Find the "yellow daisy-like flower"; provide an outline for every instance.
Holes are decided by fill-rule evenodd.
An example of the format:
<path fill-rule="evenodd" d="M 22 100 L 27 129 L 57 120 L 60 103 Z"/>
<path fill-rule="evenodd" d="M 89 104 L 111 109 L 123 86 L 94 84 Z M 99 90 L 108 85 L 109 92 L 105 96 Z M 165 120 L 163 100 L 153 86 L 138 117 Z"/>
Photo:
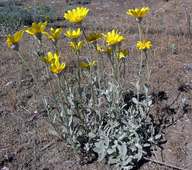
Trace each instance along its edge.
<path fill-rule="evenodd" d="M 87 42 L 91 42 L 90 43 L 94 42 L 102 37 L 103 36 L 99 33 L 93 32 L 94 33 L 90 33 L 86 38 Z"/>
<path fill-rule="evenodd" d="M 73 49 L 77 51 L 78 51 L 83 47 L 84 43 L 83 41 L 78 41 L 80 42 L 69 42 L 69 46 Z"/>
<path fill-rule="evenodd" d="M 135 17 L 140 21 L 141 21 L 143 17 L 147 15 L 150 11 L 150 8 L 148 7 L 141 7 L 143 8 L 139 8 L 129 9 L 127 12 L 128 15 Z"/>
<path fill-rule="evenodd" d="M 56 29 L 52 28 L 50 29 L 50 33 L 46 32 L 43 32 L 44 35 L 48 37 L 49 40 L 54 41 L 54 42 L 58 40 L 62 32 L 62 28 L 54 28 Z"/>
<path fill-rule="evenodd" d="M 56 54 L 54 59 L 51 64 L 50 69 L 50 71 L 54 74 L 58 74 L 62 72 L 66 67 L 66 64 L 64 63 L 60 63 L 59 59 L 59 55 L 56 53 L 54 54 Z"/>
<path fill-rule="evenodd" d="M 64 17 L 66 20 L 72 23 L 81 23 L 85 18 L 88 14 L 89 10 L 88 8 L 82 7 L 78 7 L 71 10 L 67 10 L 69 11 L 65 12 Z"/>
<path fill-rule="evenodd" d="M 66 37 L 70 39 L 76 39 L 80 37 L 82 33 L 81 29 L 79 28 L 75 30 L 72 30 L 71 28 L 67 30 L 65 34 Z"/>
<path fill-rule="evenodd" d="M 27 32 L 29 35 L 39 37 L 37 38 L 41 38 L 41 34 L 46 31 L 45 30 L 45 29 L 47 25 L 47 22 L 38 22 L 40 23 L 33 22 L 31 27 L 26 29 L 25 32 Z"/>
<path fill-rule="evenodd" d="M 80 67 L 83 69 L 89 69 L 95 66 L 96 65 L 96 61 L 94 59 L 93 61 L 87 62 L 80 62 Z"/>
<path fill-rule="evenodd" d="M 8 48 L 10 48 L 18 50 L 18 46 L 20 41 L 22 38 L 24 31 L 22 30 L 20 31 L 19 31 L 15 33 L 14 34 L 14 35 L 9 34 L 7 37 L 6 43 L 7 43 Z"/>
<path fill-rule="evenodd" d="M 117 53 L 117 57 L 119 60 L 123 59 L 127 57 L 129 53 L 128 50 L 124 49 L 126 50 L 121 50 L 118 52 Z"/>
<path fill-rule="evenodd" d="M 148 49 L 152 48 L 152 42 L 148 40 L 144 40 L 140 41 L 137 41 L 136 48 L 137 46 L 137 49 L 145 51 Z"/>
<path fill-rule="evenodd" d="M 102 47 L 99 45 L 97 45 L 96 48 L 97 52 L 100 53 L 105 53 L 109 55 L 112 53 L 112 48 L 110 47 Z"/>
<path fill-rule="evenodd" d="M 57 58 L 58 54 L 56 51 L 56 53 L 48 52 L 47 55 L 42 58 L 42 59 L 45 63 L 50 64 L 54 62 L 55 58 Z"/>
<path fill-rule="evenodd" d="M 108 34 L 103 34 L 104 37 L 107 44 L 108 45 L 115 45 L 119 43 L 124 40 L 124 37 L 117 32 L 118 31 L 113 30 L 112 31 L 107 33 Z"/>

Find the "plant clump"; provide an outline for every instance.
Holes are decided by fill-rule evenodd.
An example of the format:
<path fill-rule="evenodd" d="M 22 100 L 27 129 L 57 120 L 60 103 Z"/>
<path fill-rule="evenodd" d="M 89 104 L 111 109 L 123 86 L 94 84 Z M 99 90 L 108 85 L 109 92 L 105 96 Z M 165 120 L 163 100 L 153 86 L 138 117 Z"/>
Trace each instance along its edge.
<path fill-rule="evenodd" d="M 125 81 L 127 75 L 125 74 L 126 60 L 129 56 L 128 48 L 121 48 L 122 44 L 125 37 L 115 29 L 106 33 L 95 32 L 88 34 L 85 30 L 83 25 L 89 13 L 89 9 L 84 7 L 77 7 L 64 13 L 65 22 L 69 22 L 73 25 L 65 30 L 61 28 L 55 28 L 47 29 L 47 22 L 35 22 L 29 27 L 22 29 L 21 36 L 19 31 L 7 37 L 7 44 L 10 49 L 14 45 L 18 45 L 18 48 L 13 48 L 18 54 L 20 58 L 27 67 L 29 67 L 34 80 L 37 80 L 34 70 L 23 55 L 19 47 L 20 42 L 25 33 L 32 37 L 35 42 L 40 46 L 34 49 L 37 61 L 46 66 L 46 70 L 47 76 L 53 76 L 54 81 L 48 83 L 52 93 L 48 93 L 42 97 L 43 102 L 48 114 L 49 122 L 66 143 L 71 145 L 79 153 L 84 153 L 88 155 L 92 155 L 88 163 L 92 162 L 96 159 L 100 161 L 105 160 L 109 165 L 113 165 L 119 169 L 124 169 L 128 170 L 134 168 L 144 157 L 149 156 L 153 147 L 159 144 L 162 138 L 161 132 L 155 125 L 149 113 L 153 103 L 152 98 L 149 94 L 149 89 L 147 85 L 150 72 L 148 62 L 148 52 L 152 47 L 152 41 L 143 39 L 141 30 L 143 17 L 149 12 L 149 8 L 133 9 L 129 10 L 128 14 L 137 18 L 138 26 L 138 34 L 140 38 L 135 46 L 139 51 L 141 59 L 139 65 L 137 79 L 134 92 L 126 88 Z M 62 40 L 62 32 L 67 40 L 66 44 L 76 60 L 76 67 L 74 72 L 67 72 L 67 64 L 61 56 L 62 52 L 57 41 Z M 80 57 L 83 50 L 88 54 L 83 62 Z M 45 48 L 47 40 L 51 42 L 51 48 Z M 36 82 L 37 88 L 41 88 L 38 82 Z M 144 70 L 145 66 L 147 69 L 147 77 Z"/>

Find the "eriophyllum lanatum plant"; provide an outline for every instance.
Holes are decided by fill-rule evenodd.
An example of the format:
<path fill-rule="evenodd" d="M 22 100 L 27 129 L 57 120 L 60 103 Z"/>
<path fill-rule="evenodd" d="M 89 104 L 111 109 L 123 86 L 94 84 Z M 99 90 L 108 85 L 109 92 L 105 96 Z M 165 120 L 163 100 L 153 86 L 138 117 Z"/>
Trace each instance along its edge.
<path fill-rule="evenodd" d="M 143 66 L 147 62 L 148 56 L 148 52 L 152 47 L 152 41 L 143 38 L 142 22 L 144 18 L 151 10 L 147 7 L 128 9 L 127 14 L 135 19 L 138 29 L 138 40 L 135 46 L 141 56 L 138 71 L 136 86 L 136 95 L 131 97 L 129 101 L 126 101 L 126 96 L 130 90 L 126 88 L 125 79 L 129 73 L 125 74 L 126 64 L 129 54 L 128 48 L 122 48 L 125 39 L 125 35 L 121 34 L 117 29 L 112 29 L 107 32 L 93 32 L 85 31 L 85 27 L 84 23 L 89 14 L 90 10 L 85 7 L 77 7 L 64 13 L 64 21 L 71 25 L 67 28 L 49 28 L 49 23 L 45 22 L 33 23 L 30 27 L 26 27 L 7 37 L 7 46 L 15 51 L 23 62 L 24 66 L 28 68 L 36 84 L 45 107 L 49 122 L 52 126 L 57 134 L 68 144 L 74 148 L 77 152 L 86 154 L 90 157 L 87 163 L 96 160 L 100 161 L 105 160 L 109 165 L 113 165 L 118 169 L 131 169 L 135 167 L 139 161 L 144 158 L 152 147 L 157 144 L 161 137 L 161 134 L 155 130 L 155 127 L 148 113 L 152 104 L 151 98 L 148 94 L 148 89 L 143 87 L 147 81 L 143 85 Z M 31 44 L 32 52 L 24 55 L 23 50 L 20 46 L 25 46 L 22 41 L 24 35 L 34 43 Z M 44 75 L 40 75 L 34 74 L 36 68 L 27 60 L 33 56 L 37 66 L 44 68 Z M 71 58 L 75 61 L 75 65 L 71 66 L 65 59 L 69 52 Z M 42 86 L 41 80 L 37 78 L 42 76 L 48 77 L 46 86 Z M 140 101 L 139 97 L 139 93 L 145 93 L 146 97 Z M 66 48 L 63 50 L 61 44 L 65 44 Z M 84 58 L 82 60 L 82 54 L 86 54 Z M 146 64 L 148 69 L 150 73 L 149 65 Z M 69 70 L 73 66 L 72 71 Z"/>

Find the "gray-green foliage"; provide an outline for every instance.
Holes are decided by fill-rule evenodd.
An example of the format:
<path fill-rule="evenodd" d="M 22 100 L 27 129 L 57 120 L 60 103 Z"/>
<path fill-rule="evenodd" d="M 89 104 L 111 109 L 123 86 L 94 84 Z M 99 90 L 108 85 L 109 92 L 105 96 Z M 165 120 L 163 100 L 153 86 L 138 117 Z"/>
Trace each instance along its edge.
<path fill-rule="evenodd" d="M 42 4 L 36 4 L 27 9 L 33 18 L 33 20 L 38 21 L 50 20 L 54 20 L 56 17 L 56 13 L 54 9 L 49 6 Z"/>
<path fill-rule="evenodd" d="M 95 76 L 91 76 L 89 83 L 81 88 L 80 96 L 77 95 L 79 90 L 75 83 L 69 87 L 65 80 L 65 91 L 62 95 L 65 102 L 64 105 L 60 103 L 60 109 L 50 111 L 48 110 L 49 115 L 52 119 L 53 125 L 60 128 L 60 133 L 67 142 L 78 150 L 83 150 L 88 153 L 93 152 L 98 155 L 98 160 L 106 160 L 109 165 L 113 165 L 119 169 L 124 169 L 128 170 L 133 168 L 147 153 L 153 145 L 157 144 L 161 137 L 161 134 L 156 131 L 153 123 L 148 113 L 152 103 L 151 97 L 146 94 L 145 99 L 139 101 L 133 96 L 131 104 L 127 109 L 127 105 L 124 101 L 124 93 L 126 93 L 119 84 L 113 81 L 109 81 L 103 82 L 102 88 L 99 88 Z M 45 98 L 46 108 L 48 108 L 48 99 Z M 56 102 L 55 105 L 59 106 Z"/>
<path fill-rule="evenodd" d="M 31 15 L 27 10 L 22 8 L 19 6 L 12 6 L 9 5 L 1 8 L 0 9 L 0 30 L 1 34 L 5 34 L 9 32 L 10 33 L 14 32 L 19 28 L 22 26 L 27 24 L 32 20 Z"/>
<path fill-rule="evenodd" d="M 37 4 L 33 6 L 29 7 L 19 6 L 13 4 L 8 3 L 8 4 L 0 8 L 0 31 L 1 35 L 5 35 L 8 33 L 12 33 L 14 32 L 25 25 L 32 25 L 30 24 L 34 21 L 40 21 L 51 20 L 56 18 L 56 14 L 54 10 L 50 7 L 45 5 Z"/>

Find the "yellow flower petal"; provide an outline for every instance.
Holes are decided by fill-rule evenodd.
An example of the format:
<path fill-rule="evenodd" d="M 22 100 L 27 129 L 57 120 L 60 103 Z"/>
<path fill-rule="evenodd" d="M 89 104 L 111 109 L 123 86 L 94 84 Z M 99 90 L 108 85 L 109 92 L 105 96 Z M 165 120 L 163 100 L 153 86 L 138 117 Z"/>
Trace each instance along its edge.
<path fill-rule="evenodd" d="M 54 74 L 58 74 L 62 72 L 66 67 L 66 64 L 64 63 L 60 63 L 59 56 L 57 52 L 53 54 L 51 55 L 53 55 L 53 59 L 51 60 L 50 71 Z"/>
<path fill-rule="evenodd" d="M 117 57 L 119 60 L 123 59 L 127 57 L 129 52 L 127 51 L 129 50 L 124 49 L 126 50 L 121 50 L 118 52 L 117 53 Z"/>
<path fill-rule="evenodd" d="M 18 45 L 21 40 L 23 36 L 23 32 L 25 31 L 22 30 L 20 31 L 16 31 L 18 32 L 14 33 L 14 35 L 9 34 L 7 37 L 7 40 L 6 40 L 8 48 L 13 48 L 11 47 L 15 48 L 17 45 L 18 47 Z"/>
<path fill-rule="evenodd" d="M 83 41 L 75 42 L 71 41 L 73 42 L 69 42 L 69 46 L 73 49 L 78 51 L 79 50 L 83 47 L 84 43 Z"/>
<path fill-rule="evenodd" d="M 85 18 L 88 14 L 89 10 L 88 8 L 82 7 L 77 7 L 77 8 L 70 10 L 69 9 L 66 13 L 65 11 L 64 17 L 66 20 L 72 23 L 81 23 Z"/>
<path fill-rule="evenodd" d="M 152 48 L 152 42 L 148 40 L 144 40 L 140 41 L 137 41 L 136 48 L 137 46 L 137 49 L 145 51 L 146 50 Z"/>
<path fill-rule="evenodd" d="M 25 32 L 27 32 L 29 35 L 34 36 L 38 36 L 36 35 L 40 34 L 44 32 L 47 25 L 47 22 L 42 23 L 44 22 L 40 22 L 38 23 L 34 22 L 33 24 L 32 22 L 32 26 L 26 29 Z"/>
<path fill-rule="evenodd" d="M 76 39 L 80 37 L 82 33 L 80 29 L 80 28 L 75 29 L 77 30 L 73 30 L 70 28 L 66 31 L 65 35 L 67 38 L 72 39 Z"/>
<path fill-rule="evenodd" d="M 143 8 L 139 8 L 129 9 L 127 12 L 128 15 L 135 17 L 140 20 L 150 12 L 150 8 L 148 7 L 141 7 Z"/>
<path fill-rule="evenodd" d="M 124 37 L 118 33 L 118 32 L 113 29 L 112 31 L 107 33 L 108 34 L 103 34 L 105 40 L 108 46 L 109 45 L 115 45 L 123 41 L 124 39 Z"/>
<path fill-rule="evenodd" d="M 57 41 L 60 37 L 62 32 L 62 28 L 55 28 L 57 29 L 51 28 L 49 33 L 47 32 L 43 32 L 43 33 L 49 40 L 53 41 Z"/>

